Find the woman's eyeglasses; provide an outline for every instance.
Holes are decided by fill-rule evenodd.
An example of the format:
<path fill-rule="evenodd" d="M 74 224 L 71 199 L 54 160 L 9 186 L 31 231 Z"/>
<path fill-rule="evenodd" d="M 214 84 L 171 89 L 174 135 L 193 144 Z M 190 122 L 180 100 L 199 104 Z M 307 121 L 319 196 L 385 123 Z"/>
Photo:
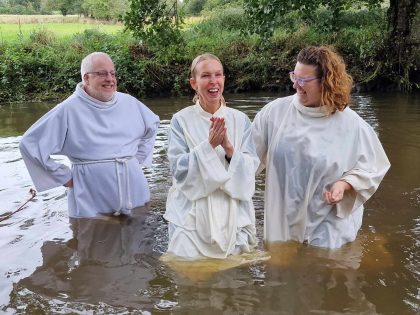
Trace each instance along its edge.
<path fill-rule="evenodd" d="M 297 82 L 299 85 L 299 86 L 303 87 L 304 86 L 306 82 L 309 82 L 320 78 L 317 77 L 303 78 L 296 77 L 295 73 L 294 75 L 294 71 L 290 71 L 292 72 L 289 72 L 290 79 L 293 83 Z"/>

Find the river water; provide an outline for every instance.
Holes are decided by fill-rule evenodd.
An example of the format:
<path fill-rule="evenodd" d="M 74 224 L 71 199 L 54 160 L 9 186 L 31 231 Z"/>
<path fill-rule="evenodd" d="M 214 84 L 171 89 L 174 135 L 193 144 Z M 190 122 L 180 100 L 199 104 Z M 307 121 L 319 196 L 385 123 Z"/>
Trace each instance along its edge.
<path fill-rule="evenodd" d="M 420 95 L 388 94 L 358 94 L 353 96 L 355 109 L 378 133 L 392 165 L 376 194 L 367 202 L 362 229 L 356 241 L 338 250 L 332 251 L 295 244 L 284 244 L 270 250 L 271 260 L 229 268 L 221 263 L 207 266 L 190 264 L 176 267 L 163 262 L 160 258 L 167 246 L 167 227 L 163 217 L 167 190 L 171 183 L 166 155 L 167 129 L 172 114 L 191 102 L 185 98 L 150 99 L 144 102 L 162 118 L 154 153 L 154 167 L 146 172 L 153 197 L 151 211 L 132 218 L 105 220 L 68 220 L 65 188 L 58 188 L 39 194 L 20 211 L 0 223 L 0 313 L 15 314 L 277 314 L 420 314 Z M 29 189 L 33 187 L 18 150 L 19 137 L 31 124 L 55 104 L 35 104 L 5 105 L 0 107 L 0 216 L 18 209 L 30 197 Z M 226 95 L 228 105 L 241 110 L 253 118 L 262 106 L 280 95 L 268 94 Z M 263 223 L 263 199 L 264 179 L 262 174 L 258 179 L 255 201 L 258 234 L 261 241 Z M 64 162 L 69 163 L 64 157 L 56 157 Z"/>

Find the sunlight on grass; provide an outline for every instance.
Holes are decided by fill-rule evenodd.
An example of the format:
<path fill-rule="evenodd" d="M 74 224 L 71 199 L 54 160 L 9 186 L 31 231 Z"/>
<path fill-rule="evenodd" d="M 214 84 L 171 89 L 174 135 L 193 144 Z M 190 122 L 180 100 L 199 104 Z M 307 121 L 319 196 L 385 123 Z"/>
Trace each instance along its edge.
<path fill-rule="evenodd" d="M 8 42 L 28 38 L 33 31 L 46 30 L 53 32 L 56 37 L 60 39 L 68 38 L 87 29 L 96 29 L 102 32 L 114 34 L 123 29 L 123 25 L 120 23 L 109 23 L 88 18 L 81 17 L 76 15 L 65 16 L 59 15 L 0 15 L 0 42 Z"/>
<path fill-rule="evenodd" d="M 199 23 L 203 20 L 203 17 L 201 16 L 193 16 L 191 17 L 186 17 L 184 20 L 184 22 L 186 26 L 190 26 L 195 25 Z"/>
<path fill-rule="evenodd" d="M 107 22 L 83 17 L 76 15 L 69 15 L 65 16 L 59 15 L 0 15 L 0 43 L 15 41 L 28 38 L 33 31 L 46 30 L 53 32 L 58 39 L 64 39 L 72 37 L 75 33 L 80 33 L 87 29 L 94 29 L 99 30 L 102 32 L 113 34 L 123 30 L 124 27 L 122 23 Z M 198 24 L 202 21 L 203 17 L 187 17 L 184 21 L 184 29 L 187 29 Z"/>
<path fill-rule="evenodd" d="M 117 24 L 112 21 L 107 22 L 105 21 L 101 21 L 91 18 L 87 18 L 82 16 L 76 15 L 65 15 L 67 16 L 59 15 L 4 15 L 0 14 L 0 23 L 13 24 L 24 24 L 47 23 L 73 23 L 96 24 Z"/>
<path fill-rule="evenodd" d="M 72 36 L 77 33 L 80 33 L 87 29 L 96 29 L 106 33 L 116 33 L 122 30 L 124 26 L 118 25 L 97 25 L 93 24 L 71 23 L 39 23 L 37 24 L 0 24 L 0 41 L 15 41 L 21 38 L 28 38 L 31 33 L 36 30 L 47 30 L 53 32 L 57 38 L 68 38 Z"/>

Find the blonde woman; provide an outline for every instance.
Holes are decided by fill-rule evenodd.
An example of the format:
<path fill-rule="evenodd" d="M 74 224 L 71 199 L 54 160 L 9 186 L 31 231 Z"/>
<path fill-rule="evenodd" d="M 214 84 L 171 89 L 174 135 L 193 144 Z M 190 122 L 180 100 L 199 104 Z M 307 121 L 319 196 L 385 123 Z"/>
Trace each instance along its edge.
<path fill-rule="evenodd" d="M 216 56 L 207 53 L 196 57 L 192 63 L 190 83 L 196 94 L 194 98 L 195 104 L 185 108 L 173 115 L 170 126 L 169 135 L 168 156 L 173 179 L 173 184 L 168 194 L 166 208 L 165 219 L 169 221 L 169 237 L 168 252 L 185 258 L 225 258 L 230 255 L 250 251 L 257 243 L 255 232 L 255 217 L 252 199 L 255 188 L 254 175 L 259 163 L 251 137 L 251 123 L 248 117 L 240 111 L 227 107 L 222 96 L 225 78 L 222 64 Z"/>

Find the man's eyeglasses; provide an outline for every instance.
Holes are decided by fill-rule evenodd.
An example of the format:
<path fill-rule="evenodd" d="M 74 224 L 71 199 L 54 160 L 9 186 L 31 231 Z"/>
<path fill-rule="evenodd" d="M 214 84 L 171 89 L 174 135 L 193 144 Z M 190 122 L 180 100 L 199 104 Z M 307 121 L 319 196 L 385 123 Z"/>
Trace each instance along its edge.
<path fill-rule="evenodd" d="M 295 73 L 294 75 L 294 71 L 290 71 L 292 72 L 289 72 L 290 79 L 293 83 L 297 82 L 302 88 L 304 86 L 306 82 L 309 82 L 320 78 L 317 77 L 303 78 L 296 77 Z"/>
<path fill-rule="evenodd" d="M 117 74 L 116 71 L 99 71 L 97 72 L 87 72 L 87 74 L 93 74 L 101 78 L 106 78 L 110 73 L 111 77 L 115 78 Z"/>

